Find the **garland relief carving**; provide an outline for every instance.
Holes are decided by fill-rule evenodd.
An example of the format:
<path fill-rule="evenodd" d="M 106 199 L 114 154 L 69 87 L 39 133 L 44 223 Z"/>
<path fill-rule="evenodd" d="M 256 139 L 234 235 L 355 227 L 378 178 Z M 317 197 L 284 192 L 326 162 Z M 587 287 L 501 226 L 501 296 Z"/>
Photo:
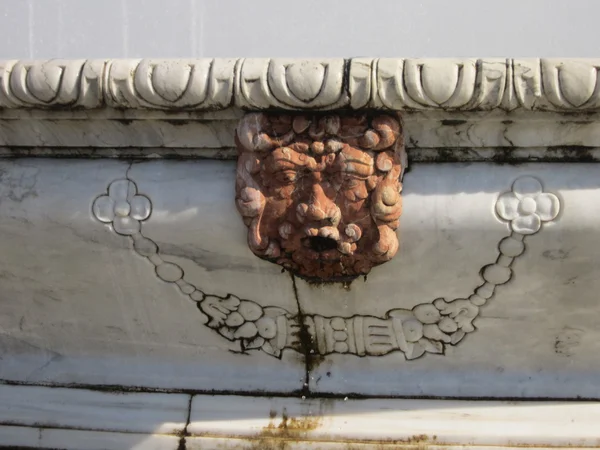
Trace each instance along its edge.
<path fill-rule="evenodd" d="M 259 350 L 279 358 L 286 349 L 306 354 L 328 355 L 334 353 L 361 356 L 381 356 L 394 352 L 401 352 L 408 361 L 428 354 L 444 354 L 447 347 L 459 344 L 466 336 L 477 330 L 475 323 L 481 309 L 496 295 L 498 288 L 512 280 L 514 261 L 526 252 L 526 238 L 541 231 L 544 225 L 555 220 L 561 208 L 561 202 L 554 193 L 544 192 L 540 180 L 529 176 L 521 176 L 514 181 L 510 190 L 498 196 L 495 205 L 496 216 L 507 224 L 510 233 L 498 242 L 496 259 L 478 270 L 482 281 L 464 297 L 451 299 L 441 298 L 420 302 L 410 309 L 402 308 L 391 309 L 381 316 L 370 315 L 330 316 L 292 312 L 276 305 L 262 305 L 261 299 L 252 300 L 240 298 L 232 294 L 221 296 L 210 293 L 189 281 L 183 268 L 176 264 L 164 260 L 156 243 L 144 234 L 143 224 L 152 219 L 152 200 L 139 192 L 134 180 L 127 178 L 112 181 L 105 192 L 95 199 L 91 207 L 94 217 L 120 235 L 130 237 L 134 251 L 150 263 L 158 279 L 175 285 L 183 295 L 189 298 L 208 319 L 206 325 L 226 339 L 238 343 L 241 352 Z M 307 349 L 301 335 L 308 336 L 311 347 Z"/>

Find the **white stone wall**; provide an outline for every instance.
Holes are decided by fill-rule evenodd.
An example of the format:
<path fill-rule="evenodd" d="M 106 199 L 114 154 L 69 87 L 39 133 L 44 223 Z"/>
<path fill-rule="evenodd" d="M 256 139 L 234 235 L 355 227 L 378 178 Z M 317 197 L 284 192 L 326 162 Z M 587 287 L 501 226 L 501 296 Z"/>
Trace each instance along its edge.
<path fill-rule="evenodd" d="M 371 2 L 363 0 L 304 0 L 297 2 L 274 0 L 235 1 L 228 0 L 1 0 L 0 8 L 0 58 L 56 58 L 191 57 L 349 57 L 354 56 L 453 57 L 480 56 L 597 57 L 597 20 L 600 4 L 592 0 L 510 0 L 482 2 L 478 0 L 380 0 Z"/>

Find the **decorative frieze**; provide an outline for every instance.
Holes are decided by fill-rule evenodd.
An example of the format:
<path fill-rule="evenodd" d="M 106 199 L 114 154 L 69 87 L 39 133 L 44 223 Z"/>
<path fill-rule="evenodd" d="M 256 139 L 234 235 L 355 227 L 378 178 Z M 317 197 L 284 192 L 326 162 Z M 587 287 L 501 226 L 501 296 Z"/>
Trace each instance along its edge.
<path fill-rule="evenodd" d="M 103 79 L 106 67 L 106 62 L 102 60 L 59 60 L 37 61 L 13 61 L 0 61 L 0 108 L 36 108 L 59 107 L 92 109 L 101 107 L 105 105 Z"/>
<path fill-rule="evenodd" d="M 459 344 L 467 335 L 477 330 L 474 322 L 479 316 L 481 308 L 487 304 L 496 293 L 498 287 L 510 282 L 513 275 L 513 262 L 526 252 L 526 238 L 539 232 L 544 224 L 556 219 L 562 206 L 556 194 L 544 192 L 540 181 L 535 177 L 523 176 L 515 180 L 510 191 L 499 194 L 494 207 L 498 217 L 509 225 L 510 233 L 497 244 L 498 254 L 495 261 L 480 268 L 481 284 L 464 297 L 450 300 L 438 298 L 430 302 L 418 303 L 411 309 L 399 308 L 391 309 L 382 317 L 360 314 L 347 316 L 293 313 L 279 306 L 262 306 L 260 301 L 244 299 L 230 293 L 223 296 L 212 294 L 189 282 L 181 265 L 164 260 L 156 243 L 144 234 L 143 224 L 151 218 L 152 207 L 150 198 L 140 194 L 134 181 L 128 178 L 115 180 L 109 184 L 107 191 L 96 198 L 91 207 L 96 220 L 112 226 L 115 233 L 132 238 L 134 251 L 148 260 L 160 280 L 173 284 L 196 305 L 207 318 L 206 325 L 228 340 L 238 343 L 243 353 L 256 348 L 280 358 L 284 349 L 289 349 L 306 354 L 328 355 L 334 353 L 361 356 L 381 356 L 394 352 L 401 352 L 407 360 L 413 360 L 427 353 L 444 354 L 447 347 Z M 256 144 L 266 145 L 266 140 L 253 140 Z"/>
<path fill-rule="evenodd" d="M 474 59 L 454 60 L 380 59 L 375 62 L 374 70 L 376 90 L 371 100 L 375 107 L 398 110 L 411 109 L 426 109 L 489 110 L 501 107 L 505 96 L 510 90 L 511 82 L 509 74 L 510 60 L 478 60 Z M 511 109 L 511 105 L 504 104 L 504 108 Z"/>
<path fill-rule="evenodd" d="M 249 110 L 284 109 L 291 110 L 322 110 L 374 108 L 393 110 L 487 111 L 497 109 L 508 111 L 519 109 L 563 112 L 596 111 L 600 110 L 600 89 L 597 76 L 600 60 L 542 59 L 406 59 L 400 58 L 306 59 L 189 59 L 1 61 L 0 66 L 0 108 L 100 108 L 210 111 L 236 107 Z"/>
<path fill-rule="evenodd" d="M 145 59 L 143 60 L 116 60 L 107 62 L 105 71 L 106 79 L 106 88 L 104 92 L 104 100 L 108 107 L 132 109 L 144 108 L 155 109 L 222 109 L 230 106 L 232 100 L 236 59 L 161 60 Z"/>

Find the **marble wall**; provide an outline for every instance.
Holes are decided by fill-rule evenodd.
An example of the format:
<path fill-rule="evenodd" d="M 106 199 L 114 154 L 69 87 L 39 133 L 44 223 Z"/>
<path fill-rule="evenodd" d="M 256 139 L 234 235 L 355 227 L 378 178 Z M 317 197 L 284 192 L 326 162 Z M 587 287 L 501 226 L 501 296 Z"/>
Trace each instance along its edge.
<path fill-rule="evenodd" d="M 596 20 L 600 7 L 594 0 L 572 0 L 568 2 L 541 0 L 489 2 L 483 7 L 479 0 L 455 0 L 451 2 L 432 0 L 379 0 L 371 7 L 360 0 L 305 0 L 300 3 L 283 3 L 277 0 L 255 0 L 248 2 L 233 0 L 175 0 L 166 4 L 161 0 L 104 0 L 100 2 L 73 0 L 3 0 L 0 4 L 0 58 L 39 58 L 196 57 L 319 57 L 380 56 L 445 57 L 472 56 L 503 57 L 507 55 L 530 56 L 566 56 L 597 57 Z"/>
<path fill-rule="evenodd" d="M 485 163 L 413 164 L 404 179 L 404 209 L 398 232 L 401 248 L 394 259 L 348 285 L 311 285 L 254 256 L 246 246 L 246 230 L 234 207 L 234 161 L 145 161 L 26 159 L 0 161 L 0 380 L 33 383 L 102 385 L 231 392 L 311 392 L 345 394 L 513 397 L 594 397 L 600 388 L 598 354 L 600 306 L 595 295 L 600 287 L 596 275 L 600 262 L 596 221 L 600 201 L 593 193 L 600 185 L 600 167 L 579 164 L 547 164 L 497 165 Z M 435 304 L 445 321 L 431 316 Z"/>

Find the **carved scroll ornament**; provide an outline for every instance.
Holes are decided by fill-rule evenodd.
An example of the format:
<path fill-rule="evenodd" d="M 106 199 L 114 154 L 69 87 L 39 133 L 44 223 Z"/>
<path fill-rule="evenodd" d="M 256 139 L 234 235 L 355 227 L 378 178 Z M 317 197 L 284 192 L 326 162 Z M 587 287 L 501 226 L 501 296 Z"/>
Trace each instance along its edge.
<path fill-rule="evenodd" d="M 398 239 L 395 232 L 401 213 L 401 176 L 405 166 L 402 134 L 400 122 L 392 115 L 368 115 L 364 114 L 311 116 L 252 113 L 242 119 L 237 130 L 238 161 L 236 187 L 236 205 L 248 229 L 248 245 L 255 255 L 278 264 L 303 278 L 319 281 L 346 281 L 367 273 L 375 266 L 391 259 L 398 250 Z"/>

